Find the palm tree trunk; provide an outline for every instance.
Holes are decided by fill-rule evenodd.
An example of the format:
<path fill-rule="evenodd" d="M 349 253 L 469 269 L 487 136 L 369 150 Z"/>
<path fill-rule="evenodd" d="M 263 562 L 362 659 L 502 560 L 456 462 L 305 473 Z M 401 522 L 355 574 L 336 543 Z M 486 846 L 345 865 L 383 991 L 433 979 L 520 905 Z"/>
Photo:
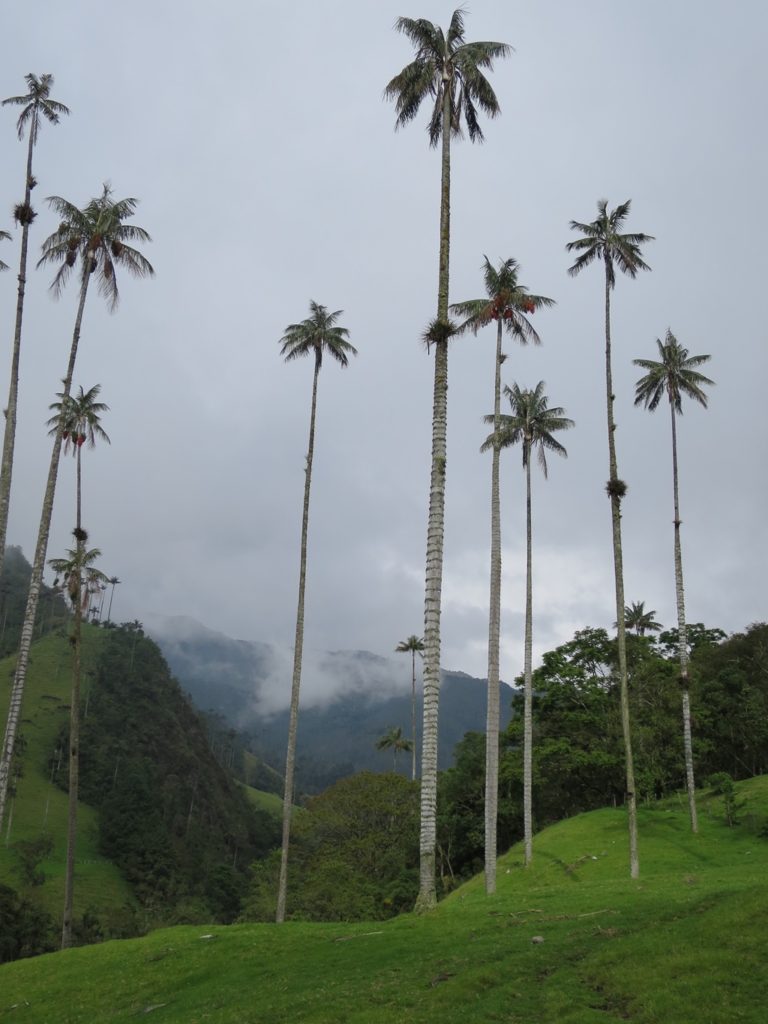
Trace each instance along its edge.
<path fill-rule="evenodd" d="M 412 780 L 415 781 L 417 770 L 417 747 L 416 732 L 417 728 L 416 715 L 416 688 L 415 661 L 416 651 L 412 649 L 412 732 L 412 738 L 413 742 L 412 749 Z"/>
<path fill-rule="evenodd" d="M 606 267 L 605 296 L 606 378 L 607 412 L 609 452 L 609 492 L 611 504 L 616 606 L 618 664 L 619 670 L 621 715 L 625 754 L 626 798 L 628 813 L 630 872 L 632 878 L 639 878 L 639 866 L 637 824 L 637 811 L 630 723 L 625 621 L 625 607 L 621 526 L 621 485 L 618 475 L 614 436 L 616 427 L 613 410 L 614 398 L 612 382 L 610 315 L 610 284 Z"/>
<path fill-rule="evenodd" d="M 492 449 L 490 586 L 487 697 L 485 798 L 485 889 L 488 896 L 496 892 L 496 886 L 499 749 L 500 689 L 499 672 L 501 568 L 500 503 L 499 484 L 500 449 L 495 440 Z M 502 333 L 502 319 L 498 317 L 494 377 L 494 435 L 498 434 L 500 422 Z"/>
<path fill-rule="evenodd" d="M 0 823 L 2 822 L 7 795 L 10 769 L 21 710 L 21 705 L 45 562 L 57 479 L 58 466 L 62 441 L 61 423 L 55 435 L 45 493 L 20 642 L 0 763 Z M 62 402 L 66 401 L 70 393 L 90 275 L 86 267 L 83 276 L 66 374 L 63 381 Z"/>
<path fill-rule="evenodd" d="M 281 859 L 277 900 L 276 923 L 283 923 L 285 919 L 286 905 L 288 859 L 294 782 L 296 743 L 303 647 L 305 591 L 309 506 L 314 443 L 318 377 L 321 365 L 321 357 L 318 349 L 316 355 L 313 382 L 308 450 L 306 462 L 300 557 L 300 570 L 292 684 L 284 786 Z"/>
<path fill-rule="evenodd" d="M 678 624 L 678 648 L 680 668 L 680 682 L 682 694 L 683 729 L 686 776 L 691 828 L 693 833 L 697 833 L 698 829 L 692 744 L 688 667 L 687 633 L 680 534 L 681 521 L 679 511 L 678 467 L 675 405 L 670 401 L 672 430 L 673 481 L 674 507 L 674 554 L 676 597 Z"/>
<path fill-rule="evenodd" d="M 437 903 L 435 878 L 438 731 L 438 714 L 440 681 L 440 629 L 444 528 L 448 372 L 448 343 L 446 339 L 436 341 L 433 404 L 432 447 L 425 583 L 425 620 L 424 641 L 422 755 L 420 817 L 420 884 L 415 908 L 418 913 L 433 909 Z M 450 213 L 450 153 L 451 99 L 449 83 L 445 83 L 445 96 L 443 105 L 439 275 L 437 321 L 447 323 L 448 311 Z"/>
<path fill-rule="evenodd" d="M 4 564 L 15 441 L 16 428 L 20 354 L 23 312 L 26 282 L 29 224 L 28 214 L 22 225 L 21 245 L 14 338 L 8 401 L 6 412 L 2 457 L 0 465 L 0 574 Z M 24 207 L 25 211 L 31 211 L 32 159 L 34 133 L 30 124 L 27 159 Z"/>
<path fill-rule="evenodd" d="M 107 620 L 111 623 L 111 611 L 114 594 L 115 586 L 116 585 L 113 581 L 112 585 L 112 589 L 110 595 Z"/>
<path fill-rule="evenodd" d="M 532 860 L 532 526 L 531 503 L 531 473 L 530 468 L 531 446 L 529 441 L 525 441 L 526 495 L 526 531 L 527 547 L 526 576 L 526 609 L 524 651 L 524 843 L 524 854 L 526 867 Z"/>

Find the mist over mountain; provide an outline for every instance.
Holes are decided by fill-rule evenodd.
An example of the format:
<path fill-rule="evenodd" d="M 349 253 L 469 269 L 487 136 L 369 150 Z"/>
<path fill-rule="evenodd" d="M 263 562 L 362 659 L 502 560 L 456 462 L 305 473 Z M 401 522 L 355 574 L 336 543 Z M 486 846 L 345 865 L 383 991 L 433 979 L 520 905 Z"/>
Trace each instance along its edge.
<path fill-rule="evenodd" d="M 304 785 L 314 789 L 322 781 L 365 769 L 391 770 L 393 755 L 375 750 L 376 741 L 391 728 L 401 727 L 405 736 L 411 736 L 411 660 L 405 656 L 387 658 L 368 651 L 353 650 L 322 652 L 308 650 L 304 653 L 297 758 Z M 293 651 L 260 642 L 238 640 L 212 630 L 190 618 L 150 616 L 143 625 L 159 645 L 175 676 L 201 709 L 215 711 L 250 738 L 254 752 L 279 770 L 283 770 L 293 659 Z M 455 745 L 467 731 L 484 731 L 486 716 L 486 682 L 459 671 L 443 671 L 439 733 L 440 769 L 450 766 Z M 502 729 L 510 719 L 513 689 L 502 682 Z M 421 689 L 420 666 L 417 662 L 417 735 L 421 726 Z M 396 770 L 410 772 L 410 755 L 400 755 Z"/>

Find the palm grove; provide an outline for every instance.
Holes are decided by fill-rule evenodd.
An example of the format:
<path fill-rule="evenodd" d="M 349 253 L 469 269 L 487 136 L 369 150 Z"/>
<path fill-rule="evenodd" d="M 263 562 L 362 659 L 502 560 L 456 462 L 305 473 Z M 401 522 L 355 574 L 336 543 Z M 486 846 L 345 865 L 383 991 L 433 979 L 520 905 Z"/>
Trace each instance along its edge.
<path fill-rule="evenodd" d="M 465 11 L 455 11 L 446 30 L 424 19 L 399 18 L 395 27 L 413 47 L 412 60 L 385 86 L 384 97 L 395 104 L 395 128 L 406 128 L 426 106 L 428 144 L 441 152 L 437 312 L 422 334 L 427 355 L 434 360 L 431 457 L 427 525 L 423 632 L 399 643 L 397 652 L 411 654 L 412 718 L 410 739 L 395 728 L 380 740 L 381 749 L 412 754 L 411 776 L 418 779 L 418 911 L 434 907 L 445 853 L 438 834 L 449 827 L 441 801 L 459 776 L 438 780 L 437 747 L 441 660 L 441 601 L 445 513 L 448 359 L 450 346 L 465 334 L 493 333 L 495 344 L 486 439 L 479 430 L 478 448 L 491 454 L 487 721 L 480 768 L 471 739 L 460 754 L 482 775 L 483 859 L 487 893 L 494 893 L 500 817 L 511 770 L 504 751 L 512 744 L 520 748 L 525 864 L 534 858 L 534 718 L 555 692 L 551 663 L 535 671 L 531 662 L 534 621 L 532 460 L 547 474 L 546 453 L 567 454 L 557 434 L 574 426 L 563 406 L 551 405 L 542 380 L 528 387 L 512 379 L 504 385 L 504 339 L 537 345 L 543 341 L 530 319 L 555 302 L 521 283 L 521 263 L 507 253 L 495 263 L 485 255 L 481 268 L 484 296 L 451 303 L 449 290 L 451 243 L 451 149 L 465 131 L 471 142 L 483 142 L 482 117 L 496 118 L 501 108 L 488 76 L 496 62 L 512 55 L 507 43 L 466 39 Z M 43 242 L 38 267 L 56 267 L 51 289 L 58 298 L 71 278 L 78 288 L 69 356 L 49 425 L 53 444 L 0 764 L 0 822 L 4 814 L 44 568 L 62 448 L 76 455 L 77 491 L 73 550 L 50 563 L 63 579 L 73 609 L 73 671 L 70 734 L 70 822 L 62 945 L 71 943 L 72 877 L 76 825 L 81 623 L 89 582 L 103 587 L 120 582 L 101 573 L 82 520 L 80 479 L 82 446 L 108 439 L 99 419 L 108 408 L 99 401 L 99 385 L 72 391 L 87 297 L 93 283 L 112 311 L 118 306 L 120 273 L 149 278 L 154 270 L 139 248 L 151 240 L 147 232 L 133 223 L 137 199 L 116 200 L 107 185 L 82 208 L 55 194 L 46 201 L 60 224 Z M 643 251 L 653 236 L 629 228 L 630 200 L 614 206 L 600 199 L 595 220 L 570 222 L 577 237 L 567 243 L 573 276 L 595 263 L 603 268 L 604 361 L 610 519 L 616 606 L 616 638 L 585 634 L 560 660 L 607 667 L 612 690 L 617 691 L 624 780 L 621 797 L 627 808 L 630 875 L 640 875 L 640 851 L 636 811 L 638 797 L 630 684 L 648 670 L 651 640 L 642 634 L 658 625 L 625 599 L 621 509 L 628 490 L 618 471 L 610 305 L 618 282 L 650 269 Z M 322 365 L 348 366 L 357 352 L 340 320 L 343 314 L 311 300 L 308 318 L 289 324 L 279 342 L 285 362 L 311 357 L 313 369 L 302 510 L 294 657 L 285 766 L 279 872 L 268 880 L 272 897 L 277 882 L 276 921 L 286 920 L 290 898 L 290 858 L 302 667 L 306 583 L 310 550 L 310 496 L 318 415 L 318 386 Z M 637 383 L 636 402 L 653 411 L 667 395 L 671 412 L 674 527 L 671 573 L 679 621 L 671 641 L 678 661 L 682 709 L 678 739 L 684 754 L 692 830 L 697 830 L 689 668 L 690 632 L 686 623 L 680 529 L 677 423 L 684 396 L 707 406 L 704 387 L 714 383 L 697 370 L 709 356 L 691 356 L 668 329 L 665 342 L 657 341 L 659 360 L 635 359 L 645 374 Z M 526 572 L 522 737 L 499 732 L 502 516 L 499 479 L 505 450 L 520 445 L 525 482 Z M 44 120 L 55 126 L 69 109 L 51 97 L 52 75 L 29 75 L 27 94 L 4 101 L 23 108 L 17 124 L 19 138 L 28 140 L 24 198 L 15 208 L 21 247 L 0 491 L 0 552 L 4 552 L 11 487 L 29 231 L 34 222 L 32 157 Z M 418 737 L 416 717 L 416 653 L 423 657 L 423 719 Z M 549 727 L 571 727 L 553 708 L 547 710 Z M 638 620 L 636 638 L 626 632 Z M 595 693 L 595 707 L 605 708 Z"/>

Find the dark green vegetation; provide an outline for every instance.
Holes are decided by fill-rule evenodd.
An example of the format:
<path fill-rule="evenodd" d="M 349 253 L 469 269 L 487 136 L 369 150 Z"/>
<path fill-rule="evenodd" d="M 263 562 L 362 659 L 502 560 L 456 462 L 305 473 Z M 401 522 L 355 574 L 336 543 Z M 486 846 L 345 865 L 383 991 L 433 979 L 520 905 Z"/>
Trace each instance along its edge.
<path fill-rule="evenodd" d="M 536 838 L 537 857 L 532 867 L 524 871 L 520 847 L 500 859 L 497 895 L 488 899 L 478 877 L 451 895 L 430 915 L 356 925 L 290 923 L 284 926 L 178 927 L 148 936 L 6 965 L 0 971 L 0 1018 L 28 1024 L 119 1024 L 148 1016 L 161 1024 L 282 1024 L 286 1022 L 433 1022 L 502 1021 L 512 1024 L 618 1024 L 629 1019 L 637 1024 L 764 1024 L 765 917 L 768 910 L 768 779 L 755 779 L 737 786 L 741 823 L 727 827 L 722 796 L 702 793 L 700 835 L 691 835 L 685 806 L 676 800 L 638 809 L 644 848 L 643 877 L 636 883 L 626 879 L 626 820 L 623 810 L 604 809 L 555 825 Z"/>
<path fill-rule="evenodd" d="M 10 546 L 6 551 L 0 582 L 0 657 L 4 657 L 18 649 L 19 641 L 24 614 L 24 608 L 31 575 L 31 567 L 18 547 Z M 35 633 L 38 637 L 62 626 L 68 617 L 65 603 L 60 593 L 44 585 L 41 590 L 40 613 Z"/>
<path fill-rule="evenodd" d="M 103 937 L 135 934 L 158 924 L 199 920 L 231 921 L 239 911 L 251 864 L 279 841 L 273 809 L 255 805 L 215 757 L 208 744 L 204 722 L 182 694 L 155 644 L 143 636 L 139 623 L 111 629 L 83 626 L 83 677 L 79 827 L 76 866 L 75 941 L 95 941 Z M 50 948 L 53 923 L 61 914 L 66 817 L 67 753 L 71 649 L 62 630 L 35 645 L 6 822 L 0 852 L 0 881 L 19 892 L 6 899 L 27 901 L 35 914 L 52 915 L 37 931 L 37 941 L 12 951 L 10 955 Z M 13 663 L 9 658 L 0 665 L 0 707 L 4 710 Z"/>

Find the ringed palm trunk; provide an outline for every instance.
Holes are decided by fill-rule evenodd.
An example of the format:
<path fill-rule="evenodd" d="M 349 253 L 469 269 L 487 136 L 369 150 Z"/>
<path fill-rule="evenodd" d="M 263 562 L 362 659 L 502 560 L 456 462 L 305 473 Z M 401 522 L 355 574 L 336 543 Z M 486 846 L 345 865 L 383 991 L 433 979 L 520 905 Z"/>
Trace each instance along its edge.
<path fill-rule="evenodd" d="M 610 315 L 610 284 L 606 268 L 605 292 L 606 384 L 609 454 L 609 489 L 611 505 L 616 607 L 618 664 L 619 670 L 621 719 L 625 753 L 626 796 L 628 815 L 630 874 L 632 878 L 639 878 L 639 866 L 637 824 L 637 811 L 630 723 L 626 645 L 625 612 L 621 526 L 621 499 L 615 447 L 615 423 L 613 409 L 614 398 L 612 381 Z"/>
<path fill-rule="evenodd" d="M 79 717 L 81 674 L 81 632 L 83 606 L 82 597 L 82 567 L 84 548 L 81 517 L 81 449 L 78 445 L 76 453 L 76 566 L 78 575 L 75 599 L 73 630 L 73 676 L 70 711 L 68 816 L 63 917 L 62 926 L 61 949 L 69 948 L 72 944 L 72 930 L 74 891 L 74 871 L 77 829 L 77 805 L 79 790 Z"/>
<path fill-rule="evenodd" d="M 670 401 L 672 430 L 673 480 L 674 506 L 674 554 L 676 597 L 678 624 L 678 646 L 682 700 L 684 750 L 691 829 L 693 833 L 698 833 L 698 828 L 693 759 L 688 668 L 687 633 L 685 610 L 680 531 L 681 522 L 679 508 L 678 472 L 676 425 L 675 405 Z"/>
<path fill-rule="evenodd" d="M 526 609 L 524 651 L 524 844 L 524 855 L 526 867 L 532 860 L 532 668 L 532 526 L 531 503 L 531 472 L 530 468 L 531 448 L 530 440 L 525 440 L 526 469 L 526 531 L 527 549 L 526 574 Z"/>
<path fill-rule="evenodd" d="M 500 451 L 498 443 L 494 442 L 492 449 L 490 587 L 487 698 L 485 799 L 485 889 L 487 894 L 494 894 L 496 889 L 499 745 L 500 693 L 499 669 L 500 627 L 501 559 L 499 473 Z M 502 320 L 498 317 L 494 381 L 494 435 L 498 435 L 500 419 Z"/>
<path fill-rule="evenodd" d="M 311 476 L 313 458 L 318 378 L 321 362 L 319 350 L 316 354 L 313 382 L 308 450 L 306 462 L 300 556 L 300 570 L 292 684 L 284 786 L 281 857 L 276 914 L 276 923 L 284 923 L 286 907 L 288 861 L 294 782 L 297 726 L 299 705 L 303 646 L 305 590 L 308 528 Z"/>
<path fill-rule="evenodd" d="M 20 354 L 24 300 L 25 295 L 29 228 L 30 222 L 26 217 L 22 229 L 15 326 L 11 370 L 0 473 L 0 574 L 4 564 L 16 430 Z M 26 178 L 24 207 L 27 212 L 31 210 L 33 131 L 30 125 L 26 170 Z"/>
<path fill-rule="evenodd" d="M 417 727 L 416 720 L 416 682 L 415 663 L 416 651 L 412 649 L 412 732 L 412 738 L 413 742 L 412 749 L 412 780 L 415 781 L 417 772 L 417 750 L 416 731 Z"/>
<path fill-rule="evenodd" d="M 440 681 L 440 629 L 444 526 L 448 371 L 448 340 L 436 341 L 432 431 L 432 452 L 426 559 L 423 691 L 422 762 L 420 808 L 420 884 L 415 908 L 418 913 L 433 909 L 437 903 L 435 878 L 438 731 L 438 714 Z M 440 240 L 437 319 L 444 324 L 448 319 L 450 212 L 450 148 L 451 104 L 450 83 L 445 82 L 442 122 Z"/>
<path fill-rule="evenodd" d="M 40 592 L 47 550 L 62 440 L 62 429 L 60 424 L 55 435 L 43 504 L 37 541 L 11 694 L 9 710 L 0 762 L 0 824 L 3 818 L 8 788 L 9 777 L 19 719 Z M 69 397 L 79 341 L 83 314 L 90 275 L 85 273 L 82 281 L 66 374 L 63 381 L 62 403 Z"/>

